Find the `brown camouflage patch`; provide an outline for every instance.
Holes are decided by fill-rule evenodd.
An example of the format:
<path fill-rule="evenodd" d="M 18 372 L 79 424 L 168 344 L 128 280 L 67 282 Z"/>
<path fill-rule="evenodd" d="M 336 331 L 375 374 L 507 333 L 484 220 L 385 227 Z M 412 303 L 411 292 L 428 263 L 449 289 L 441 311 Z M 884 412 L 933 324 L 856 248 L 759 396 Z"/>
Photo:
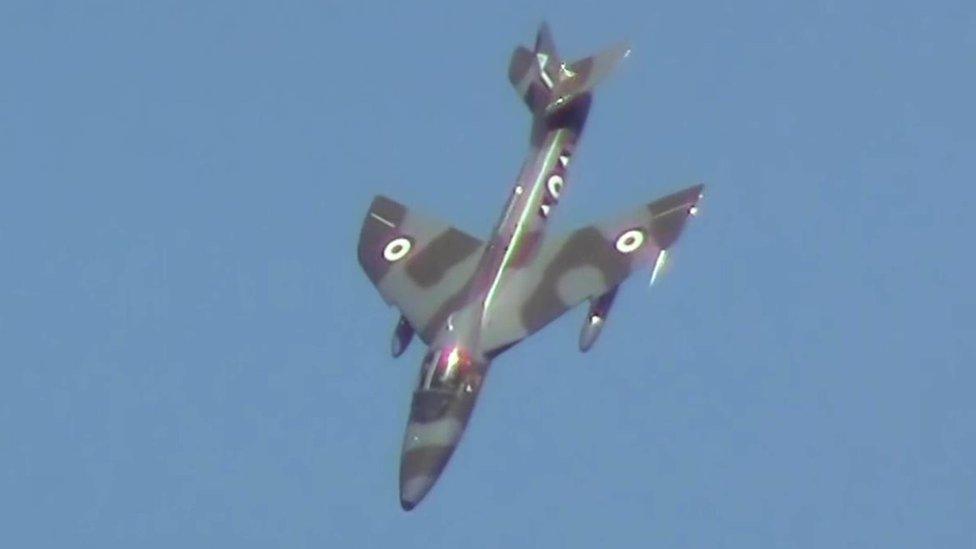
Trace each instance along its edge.
<path fill-rule="evenodd" d="M 411 420 L 420 423 L 428 423 L 439 420 L 445 416 L 448 411 L 454 397 L 452 393 L 443 391 L 427 390 L 415 391 L 411 404 L 411 409 L 410 416 Z"/>
<path fill-rule="evenodd" d="M 529 333 L 536 331 L 575 304 L 564 303 L 558 294 L 558 284 L 564 274 L 579 267 L 590 266 L 600 271 L 605 281 L 609 283 L 623 279 L 629 273 L 631 258 L 615 251 L 600 231 L 593 227 L 587 227 L 572 234 L 562 245 L 559 251 L 546 267 L 538 286 L 522 307 L 521 316 L 523 325 Z M 581 300 L 588 296 L 580 296 Z"/>
<path fill-rule="evenodd" d="M 406 214 L 406 208 L 384 196 L 378 195 L 374 199 L 364 220 L 360 235 L 358 249 L 358 258 L 361 265 L 367 275 L 374 284 L 378 284 L 390 269 L 391 263 L 383 258 L 383 249 L 387 243 L 398 235 L 397 227 L 401 226 Z"/>
<path fill-rule="evenodd" d="M 653 216 L 666 214 L 673 210 L 682 209 L 687 213 L 687 209 L 697 203 L 702 192 L 704 186 L 699 184 L 682 190 L 654 201 L 646 206 Z"/>
<path fill-rule="evenodd" d="M 419 391 L 415 392 L 410 421 L 420 423 L 439 420 L 447 415 L 454 417 L 460 422 L 462 432 L 467 424 L 480 391 L 480 378 L 484 373 L 470 373 L 475 389 L 472 393 L 461 392 L 453 395 L 436 395 L 435 400 L 441 401 L 434 403 L 436 417 L 426 417 L 422 420 L 418 415 L 426 413 L 427 403 L 418 403 L 428 391 Z M 436 444 L 414 448 L 401 455 L 400 478 L 401 486 L 410 479 L 419 476 L 428 476 L 434 479 L 440 474 L 454 450 L 455 445 L 445 445 Z"/>
<path fill-rule="evenodd" d="M 451 228 L 435 238 L 426 246 L 411 257 L 406 266 L 407 273 L 421 288 L 429 288 L 439 283 L 449 269 L 465 260 L 481 246 L 481 241 L 455 228 Z"/>
<path fill-rule="evenodd" d="M 703 189 L 703 185 L 697 185 L 665 197 L 649 204 L 648 209 L 652 217 L 651 230 L 652 238 L 661 249 L 667 249 L 676 241 L 689 215 L 689 209 L 696 204 Z"/>
<path fill-rule="evenodd" d="M 425 476 L 435 479 L 440 475 L 454 451 L 456 445 L 447 445 L 443 446 L 422 446 L 406 452 L 401 458 L 399 478 L 401 486 L 407 483 L 410 479 L 418 477 Z"/>

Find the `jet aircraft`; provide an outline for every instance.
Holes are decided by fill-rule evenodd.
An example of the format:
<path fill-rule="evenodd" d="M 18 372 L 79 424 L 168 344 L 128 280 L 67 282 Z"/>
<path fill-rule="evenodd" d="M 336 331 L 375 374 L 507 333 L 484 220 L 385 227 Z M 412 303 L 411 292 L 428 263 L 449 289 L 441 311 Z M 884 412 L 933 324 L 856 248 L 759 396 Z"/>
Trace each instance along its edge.
<path fill-rule="evenodd" d="M 508 78 L 533 115 L 529 151 L 495 228 L 487 240 L 480 239 L 439 220 L 422 215 L 385 196 L 375 196 L 364 219 L 358 245 L 358 261 L 385 301 L 401 312 L 392 338 L 392 356 L 402 355 L 416 334 L 429 347 L 421 366 L 402 447 L 399 478 L 400 501 L 404 510 L 412 510 L 434 485 L 461 438 L 493 359 L 582 302 L 590 303 L 579 338 L 579 349 L 587 352 L 600 334 L 621 283 L 635 272 L 648 268 L 653 282 L 689 216 L 694 214 L 704 186 L 693 186 L 564 235 L 546 235 L 546 226 L 567 185 L 567 174 L 590 108 L 594 88 L 630 51 L 624 44 L 571 63 L 560 58 L 547 25 L 541 24 L 533 50 L 518 45 L 511 58 Z"/>

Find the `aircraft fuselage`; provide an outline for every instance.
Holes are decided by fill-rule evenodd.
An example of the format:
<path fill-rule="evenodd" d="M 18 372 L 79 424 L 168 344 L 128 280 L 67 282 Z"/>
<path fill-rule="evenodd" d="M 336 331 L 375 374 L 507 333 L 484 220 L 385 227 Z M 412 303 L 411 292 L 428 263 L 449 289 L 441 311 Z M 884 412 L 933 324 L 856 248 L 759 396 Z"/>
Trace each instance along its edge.
<path fill-rule="evenodd" d="M 466 426 L 494 354 L 489 356 L 479 343 L 482 327 L 491 321 L 492 304 L 508 272 L 529 261 L 542 240 L 547 222 L 565 187 L 568 167 L 580 136 L 589 106 L 589 96 L 568 105 L 560 116 L 535 120 L 531 147 L 491 237 L 480 258 L 461 306 L 447 317 L 422 364 L 420 384 L 414 395 L 401 456 L 400 483 L 401 505 L 409 510 L 429 491 L 450 458 Z M 438 376 L 456 381 L 437 387 Z"/>
<path fill-rule="evenodd" d="M 428 345 L 419 373 L 402 448 L 399 483 L 401 504 L 408 511 L 424 498 L 440 476 L 464 432 L 493 359 L 585 301 L 591 303 L 578 341 L 581 351 L 589 350 L 599 335 L 621 284 L 632 274 L 653 268 L 652 281 L 663 264 L 666 250 L 676 241 L 688 217 L 694 214 L 704 186 L 698 184 L 564 234 L 547 236 L 548 222 L 567 188 L 568 172 L 589 113 L 594 89 L 630 51 L 625 43 L 568 63 L 559 56 L 547 24 L 540 27 L 533 48 L 517 45 L 509 62 L 508 79 L 532 116 L 529 149 L 490 236 L 483 240 L 436 218 L 424 215 L 384 195 L 375 196 L 363 221 L 357 251 L 360 265 L 387 304 L 395 306 L 401 314 L 391 341 L 391 355 L 401 356 L 415 335 Z"/>

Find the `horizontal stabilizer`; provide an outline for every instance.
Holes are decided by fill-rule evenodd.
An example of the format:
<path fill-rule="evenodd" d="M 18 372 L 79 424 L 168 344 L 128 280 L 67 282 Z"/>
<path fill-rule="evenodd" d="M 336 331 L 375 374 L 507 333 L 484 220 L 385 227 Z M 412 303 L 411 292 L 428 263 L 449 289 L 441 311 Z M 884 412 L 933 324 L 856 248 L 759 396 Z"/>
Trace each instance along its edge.
<path fill-rule="evenodd" d="M 620 44 L 595 55 L 570 63 L 564 62 L 559 56 L 547 24 L 543 23 L 538 32 L 534 51 L 519 45 L 512 54 L 509 69 L 509 80 L 535 116 L 549 116 L 575 100 L 591 92 L 596 85 L 605 78 L 630 51 L 628 45 Z"/>
<path fill-rule="evenodd" d="M 554 89 L 552 99 L 546 107 L 546 114 L 550 114 L 574 99 L 588 93 L 614 70 L 621 60 L 629 54 L 630 50 L 628 45 L 620 44 L 595 55 L 579 60 L 563 68 L 563 73 L 567 74 Z"/>

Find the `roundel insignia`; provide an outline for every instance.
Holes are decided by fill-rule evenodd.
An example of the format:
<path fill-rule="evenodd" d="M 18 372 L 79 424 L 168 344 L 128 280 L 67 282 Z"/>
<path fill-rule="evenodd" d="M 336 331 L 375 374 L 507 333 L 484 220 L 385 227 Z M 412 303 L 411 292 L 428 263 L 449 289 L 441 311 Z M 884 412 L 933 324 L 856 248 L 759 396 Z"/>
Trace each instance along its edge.
<path fill-rule="evenodd" d="M 558 200 L 564 184 L 563 177 L 557 174 L 553 174 L 555 175 L 550 176 L 547 182 L 547 188 L 550 194 L 553 198 Z"/>
<path fill-rule="evenodd" d="M 644 232 L 640 229 L 632 229 L 625 232 L 618 237 L 615 244 L 616 249 L 622 253 L 628 254 L 633 252 L 640 248 L 644 241 Z"/>
<path fill-rule="evenodd" d="M 407 255 L 412 247 L 412 243 L 410 239 L 406 237 L 399 237 L 390 241 L 385 247 L 383 251 L 383 258 L 392 263 L 401 259 Z"/>

